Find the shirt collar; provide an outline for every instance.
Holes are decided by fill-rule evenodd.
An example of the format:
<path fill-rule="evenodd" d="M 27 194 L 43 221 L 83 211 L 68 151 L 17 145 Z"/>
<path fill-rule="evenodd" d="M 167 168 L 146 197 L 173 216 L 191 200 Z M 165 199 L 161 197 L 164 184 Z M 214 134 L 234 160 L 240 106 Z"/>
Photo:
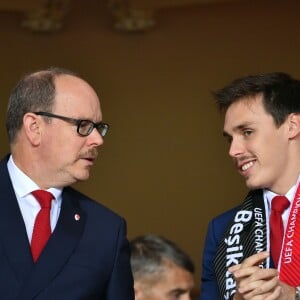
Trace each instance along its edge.
<path fill-rule="evenodd" d="M 40 189 L 40 188 L 35 182 L 16 166 L 12 157 L 12 155 L 10 155 L 10 157 L 7 163 L 8 170 L 10 178 L 12 182 L 13 187 L 17 196 L 21 198 L 26 196 L 35 190 Z M 46 190 L 50 192 L 51 192 L 55 198 L 56 199 L 61 196 L 63 188 L 50 188 Z"/>
<path fill-rule="evenodd" d="M 294 186 L 292 186 L 288 192 L 285 195 L 290 202 L 292 202 L 295 194 L 296 190 L 297 187 L 300 182 L 300 174 L 298 178 L 298 179 Z M 265 189 L 264 190 L 264 197 L 267 199 L 269 207 L 271 207 L 271 202 L 274 197 L 279 195 L 269 190 Z"/>

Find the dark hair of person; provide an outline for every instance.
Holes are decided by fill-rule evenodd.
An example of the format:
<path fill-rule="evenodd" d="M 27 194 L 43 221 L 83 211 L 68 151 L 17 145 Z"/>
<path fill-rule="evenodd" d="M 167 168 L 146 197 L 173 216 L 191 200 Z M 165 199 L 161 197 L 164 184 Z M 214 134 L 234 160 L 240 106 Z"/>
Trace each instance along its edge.
<path fill-rule="evenodd" d="M 292 78 L 290 75 L 282 72 L 271 73 L 256 75 L 251 75 L 237 79 L 227 86 L 215 92 L 214 96 L 218 106 L 221 111 L 225 112 L 232 103 L 242 100 L 250 99 L 258 95 L 262 95 L 264 108 L 273 118 L 275 123 L 279 127 L 284 122 L 289 114 L 294 113 L 300 113 L 300 81 Z"/>
<path fill-rule="evenodd" d="M 67 69 L 51 67 L 47 69 L 38 71 L 33 73 L 27 74 L 21 79 L 13 89 L 10 96 L 8 104 L 7 112 L 6 127 L 9 140 L 11 144 L 15 141 L 19 130 L 21 129 L 24 115 L 29 112 L 40 111 L 44 111 L 51 112 L 54 105 L 55 93 L 55 86 L 54 82 L 55 78 L 61 75 L 70 75 L 78 77 L 75 73 Z"/>
<path fill-rule="evenodd" d="M 151 275 L 155 275 L 160 273 L 164 271 L 165 267 L 164 263 L 167 261 L 171 261 L 176 265 L 191 273 L 194 273 L 194 265 L 190 257 L 184 252 L 173 242 L 167 239 L 160 236 L 150 234 L 148 235 L 139 236 L 134 239 L 130 241 L 131 255 L 131 266 L 134 278 L 140 278 L 144 276 Z"/>

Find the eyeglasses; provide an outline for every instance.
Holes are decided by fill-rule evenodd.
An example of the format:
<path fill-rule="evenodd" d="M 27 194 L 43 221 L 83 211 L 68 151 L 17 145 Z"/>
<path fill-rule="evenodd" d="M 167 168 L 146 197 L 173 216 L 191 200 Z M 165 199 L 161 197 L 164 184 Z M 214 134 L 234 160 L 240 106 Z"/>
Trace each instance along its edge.
<path fill-rule="evenodd" d="M 103 138 L 107 133 L 109 129 L 109 124 L 101 122 L 97 123 L 94 123 L 94 122 L 90 120 L 76 119 L 63 116 L 50 113 L 51 112 L 44 112 L 41 111 L 37 112 L 33 112 L 34 114 L 52 118 L 57 118 L 73 124 L 77 126 L 77 133 L 81 136 L 89 136 L 95 127 Z"/>

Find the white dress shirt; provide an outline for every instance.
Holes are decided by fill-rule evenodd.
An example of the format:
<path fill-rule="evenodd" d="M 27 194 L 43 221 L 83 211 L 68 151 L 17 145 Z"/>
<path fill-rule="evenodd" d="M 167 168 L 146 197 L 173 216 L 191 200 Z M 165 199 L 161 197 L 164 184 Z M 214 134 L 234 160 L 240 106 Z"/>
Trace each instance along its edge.
<path fill-rule="evenodd" d="M 284 227 L 284 231 L 286 229 L 290 211 L 292 206 L 292 203 L 294 199 L 297 187 L 300 182 L 300 176 L 299 176 L 296 184 L 292 187 L 290 189 L 285 195 L 286 197 L 290 202 L 290 206 L 283 212 L 282 217 Z M 270 227 L 269 222 L 271 210 L 271 202 L 274 197 L 278 195 L 269 190 L 265 189 L 264 192 L 264 200 L 266 212 L 266 216 L 268 216 L 266 224 L 267 228 L 267 236 L 270 237 Z M 270 251 L 270 240 L 268 237 L 267 242 L 267 250 Z M 268 265 L 269 263 L 269 258 L 267 261 Z"/>
<path fill-rule="evenodd" d="M 296 184 L 292 187 L 290 189 L 285 195 L 285 196 L 290 202 L 290 206 L 283 212 L 282 216 L 284 228 L 285 229 L 287 225 L 289 215 L 295 195 L 296 191 L 296 189 L 300 181 L 300 175 L 299 177 Z M 270 216 L 271 210 L 271 202 L 274 197 L 278 195 L 273 192 L 269 190 L 264 190 L 264 195 L 265 203 L 267 203 L 266 207 L 267 209 L 267 216 Z"/>
<path fill-rule="evenodd" d="M 35 190 L 40 189 L 40 187 L 15 165 L 15 164 L 11 155 L 7 164 L 9 174 L 16 196 L 18 203 L 25 225 L 28 237 L 29 242 L 31 242 L 33 228 L 36 216 L 40 209 L 40 205 L 31 192 Z M 62 199 L 62 189 L 55 188 L 51 188 L 47 190 L 47 191 L 52 193 L 54 197 L 51 208 L 50 215 L 50 219 L 51 231 L 53 231 L 57 223 L 61 207 Z"/>

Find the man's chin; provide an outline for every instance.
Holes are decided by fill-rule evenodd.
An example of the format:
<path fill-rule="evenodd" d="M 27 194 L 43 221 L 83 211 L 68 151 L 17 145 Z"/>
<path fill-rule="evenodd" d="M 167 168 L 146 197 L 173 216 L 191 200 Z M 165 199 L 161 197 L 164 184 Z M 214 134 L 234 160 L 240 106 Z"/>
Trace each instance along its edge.
<path fill-rule="evenodd" d="M 83 181 L 87 181 L 85 180 L 89 179 L 90 175 L 89 174 L 85 176 L 81 176 L 77 178 L 77 181 L 82 182 Z"/>
<path fill-rule="evenodd" d="M 76 174 L 76 176 L 74 176 L 75 180 L 75 182 L 79 182 L 86 181 L 88 178 L 89 180 L 90 174 L 90 172 L 88 171 L 86 171 L 79 174 Z"/>
<path fill-rule="evenodd" d="M 248 189 L 253 190 L 262 188 L 262 185 L 259 183 L 254 181 L 253 178 L 251 181 L 251 178 L 246 178 L 246 185 Z"/>

